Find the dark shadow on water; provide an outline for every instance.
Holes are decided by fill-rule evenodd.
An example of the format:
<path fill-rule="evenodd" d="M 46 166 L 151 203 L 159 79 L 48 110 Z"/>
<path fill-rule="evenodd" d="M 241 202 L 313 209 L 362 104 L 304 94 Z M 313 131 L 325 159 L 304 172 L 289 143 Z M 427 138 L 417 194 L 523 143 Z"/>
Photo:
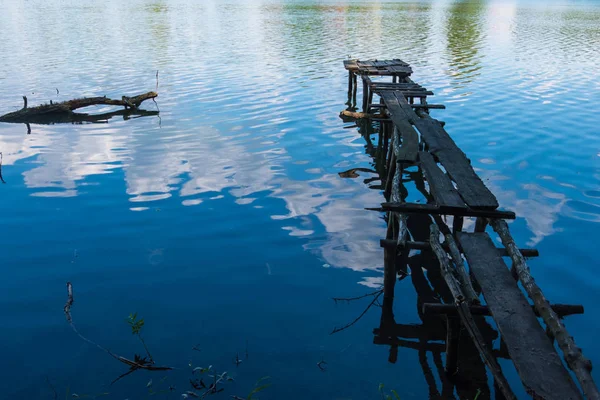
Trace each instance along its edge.
<path fill-rule="evenodd" d="M 23 123 L 27 129 L 27 134 L 31 134 L 32 130 L 30 124 L 46 125 L 63 124 L 69 123 L 74 124 L 101 123 L 108 123 L 109 120 L 116 117 L 122 117 L 123 120 L 135 119 L 144 117 L 159 116 L 159 111 L 150 111 L 138 109 L 123 109 L 121 110 L 99 114 L 74 113 L 56 114 L 33 116 L 29 118 L 29 123 Z M 24 122 L 4 122 L 7 123 L 22 123 Z"/>

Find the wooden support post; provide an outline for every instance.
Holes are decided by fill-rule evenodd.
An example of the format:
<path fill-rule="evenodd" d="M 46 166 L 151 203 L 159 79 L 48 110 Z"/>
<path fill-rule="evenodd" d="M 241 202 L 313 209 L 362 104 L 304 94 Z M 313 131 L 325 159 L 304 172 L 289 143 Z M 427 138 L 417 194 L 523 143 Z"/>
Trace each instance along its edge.
<path fill-rule="evenodd" d="M 384 143 L 383 150 L 385 167 L 388 168 L 388 161 L 389 141 L 389 136 L 388 132 L 389 128 L 389 123 L 387 122 L 382 122 L 383 137 Z"/>
<path fill-rule="evenodd" d="M 486 228 L 487 224 L 487 219 L 485 218 L 480 217 L 476 219 L 476 222 L 474 231 L 477 232 L 484 232 Z"/>
<path fill-rule="evenodd" d="M 453 221 L 453 231 L 454 233 L 462 231 L 464 222 L 464 218 L 460 216 L 454 216 Z"/>
<path fill-rule="evenodd" d="M 349 71 L 348 88 L 348 95 L 349 101 L 351 100 L 352 92 L 353 76 L 353 72 L 351 71 Z"/>
<path fill-rule="evenodd" d="M 353 90 L 352 97 L 353 107 L 356 107 L 357 99 L 357 85 L 358 87 L 357 80 L 357 75 L 353 73 Z"/>
<path fill-rule="evenodd" d="M 533 302 L 538 313 L 542 318 L 556 340 L 559 347 L 562 351 L 568 366 L 574 373 L 581 385 L 586 399 L 591 400 L 600 400 L 600 394 L 591 374 L 592 366 L 591 361 L 584 356 L 580 348 L 576 346 L 573 338 L 568 332 L 557 314 L 552 309 L 549 303 L 541 290 L 531 275 L 530 270 L 524 258 L 519 251 L 510 233 L 507 223 L 503 220 L 490 220 L 490 224 L 500 237 L 503 243 L 510 255 L 523 287 Z"/>
<path fill-rule="evenodd" d="M 396 270 L 395 266 L 396 254 L 396 250 L 390 248 L 384 250 L 384 304 L 392 304 L 393 302 L 394 293 L 396 278 Z M 386 236 L 387 239 L 396 239 L 394 236 L 395 214 L 390 212 L 388 215 L 388 222 Z"/>
<path fill-rule="evenodd" d="M 446 342 L 446 357 L 445 372 L 450 375 L 456 374 L 458 367 L 458 357 L 460 337 L 461 326 L 459 318 L 450 316 L 446 318 L 447 325 Z"/>
<path fill-rule="evenodd" d="M 392 189 L 393 183 L 393 179 L 396 172 L 397 163 L 396 162 L 396 158 L 392 148 L 394 147 L 392 145 L 390 149 L 391 155 L 391 159 L 388 165 L 388 173 L 385 188 L 384 194 L 386 198 L 389 198 Z"/>
<path fill-rule="evenodd" d="M 368 105 L 369 87 L 366 79 L 363 76 L 363 112 L 367 113 Z"/>
<path fill-rule="evenodd" d="M 370 89 L 368 93 L 367 108 L 367 112 L 369 112 L 371 103 L 372 103 L 373 99 L 373 91 L 371 90 Z"/>

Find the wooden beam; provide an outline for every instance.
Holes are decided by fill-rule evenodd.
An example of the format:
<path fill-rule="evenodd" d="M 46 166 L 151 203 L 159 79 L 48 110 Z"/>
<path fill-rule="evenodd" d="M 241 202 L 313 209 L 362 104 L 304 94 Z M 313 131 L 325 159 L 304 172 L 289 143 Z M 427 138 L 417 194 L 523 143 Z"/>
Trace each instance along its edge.
<path fill-rule="evenodd" d="M 366 208 L 367 210 L 380 211 L 390 211 L 404 213 L 435 214 L 444 215 L 451 215 L 471 217 L 502 218 L 503 219 L 515 219 L 516 217 L 515 213 L 510 211 L 473 209 L 459 209 L 444 207 L 433 204 L 407 203 L 393 203 L 382 203 L 380 208 Z"/>
<path fill-rule="evenodd" d="M 456 306 L 452 304 L 432 303 L 424 303 L 422 306 L 422 311 L 424 315 L 459 315 Z M 562 317 L 577 314 L 584 314 L 584 309 L 583 305 L 553 304 L 552 308 L 556 314 Z M 477 315 L 490 316 L 491 314 L 487 305 L 471 305 L 470 310 L 473 315 Z M 536 309 L 532 306 L 534 313 Z"/>

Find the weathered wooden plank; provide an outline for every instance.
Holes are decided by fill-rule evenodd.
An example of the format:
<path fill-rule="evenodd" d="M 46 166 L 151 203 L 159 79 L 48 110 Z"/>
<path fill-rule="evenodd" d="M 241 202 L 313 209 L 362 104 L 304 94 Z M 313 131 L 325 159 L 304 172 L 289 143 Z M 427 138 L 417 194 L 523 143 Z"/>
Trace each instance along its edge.
<path fill-rule="evenodd" d="M 344 60 L 343 62 L 345 69 L 350 71 L 354 71 L 358 70 L 358 60 Z"/>
<path fill-rule="evenodd" d="M 417 133 L 408 121 L 398 121 L 401 123 L 399 124 L 394 123 L 395 127 L 395 134 L 402 137 L 401 145 L 396 145 L 397 139 L 395 142 L 394 150 L 396 157 L 396 161 L 402 163 L 414 163 L 417 161 L 419 138 Z M 392 121 L 394 122 L 393 116 Z"/>
<path fill-rule="evenodd" d="M 397 162 L 416 162 L 417 159 L 419 140 L 418 134 L 415 130 L 399 107 L 398 103 L 394 96 L 382 95 L 393 123 L 399 134 L 402 139 L 401 145 L 394 147 Z M 389 102 L 385 100 L 389 98 Z"/>
<path fill-rule="evenodd" d="M 446 107 L 445 105 L 437 104 L 410 104 L 411 107 L 415 109 L 446 109 Z"/>
<path fill-rule="evenodd" d="M 380 208 L 367 208 L 368 210 L 379 211 L 389 211 L 403 213 L 428 214 L 461 216 L 474 217 L 480 217 L 504 219 L 515 219 L 516 217 L 514 212 L 508 211 L 485 209 L 474 209 L 468 208 L 464 209 L 450 208 L 432 204 L 406 203 L 390 202 L 392 203 L 382 203 Z"/>
<path fill-rule="evenodd" d="M 424 315 L 457 315 L 458 311 L 456 305 L 452 304 L 432 303 L 424 303 L 422 306 L 422 311 Z M 551 306 L 556 314 L 562 317 L 575 314 L 584 314 L 584 309 L 583 305 L 559 304 L 554 304 Z M 470 310 L 473 315 L 481 315 L 488 316 L 492 315 L 488 306 L 480 305 L 469 305 Z M 531 309 L 535 312 L 535 309 L 532 305 Z"/>
<path fill-rule="evenodd" d="M 564 367 L 550 340 L 539 323 L 530 305 L 517 285 L 502 258 L 498 256 L 493 243 L 487 233 L 468 233 L 460 232 L 456 234 L 470 267 L 482 290 L 484 297 L 496 323 L 527 392 L 535 398 L 563 400 L 572 399 L 582 399 L 580 392 Z"/>
<path fill-rule="evenodd" d="M 457 185 L 457 190 L 467 205 L 473 208 L 490 209 L 494 209 L 498 207 L 498 203 L 495 197 L 474 171 L 469 161 L 466 156 L 447 133 L 439 122 L 426 115 L 422 116 L 417 115 L 405 98 L 400 92 L 395 93 L 399 105 L 420 132 L 422 138 L 429 147 L 429 151 L 436 156 L 446 170 L 448 174 Z"/>
<path fill-rule="evenodd" d="M 466 208 L 466 205 L 453 185 L 449 177 L 443 172 L 439 168 L 431 155 L 426 152 L 419 152 L 419 156 L 420 166 L 429 185 L 429 190 L 438 205 L 453 208 Z"/>

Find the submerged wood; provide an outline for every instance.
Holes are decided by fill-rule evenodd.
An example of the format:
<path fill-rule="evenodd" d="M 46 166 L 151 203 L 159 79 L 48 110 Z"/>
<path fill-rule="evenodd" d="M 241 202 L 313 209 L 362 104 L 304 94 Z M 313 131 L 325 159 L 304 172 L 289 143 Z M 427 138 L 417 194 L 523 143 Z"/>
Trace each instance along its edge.
<path fill-rule="evenodd" d="M 159 95 L 155 92 L 150 92 L 130 97 L 124 96 L 119 100 L 112 99 L 105 97 L 95 97 L 75 99 L 57 103 L 44 104 L 36 107 L 27 107 L 27 100 L 24 96 L 24 107 L 20 110 L 0 116 L 0 122 L 12 122 L 23 123 L 34 122 L 42 116 L 49 119 L 54 116 L 60 118 L 73 113 L 74 110 L 94 105 L 109 105 L 122 106 L 128 109 L 137 109 L 146 100 L 155 98 Z"/>
<path fill-rule="evenodd" d="M 340 112 L 340 117 L 348 117 L 356 119 L 364 119 L 381 118 L 385 118 L 385 116 L 381 114 L 375 114 L 363 112 L 356 112 L 348 110 L 343 110 L 345 111 Z"/>
<path fill-rule="evenodd" d="M 448 257 L 439 240 L 440 232 L 436 224 L 432 224 L 430 238 L 431 248 L 439 261 L 441 273 L 449 288 L 455 301 L 455 305 L 462 321 L 466 329 L 480 353 L 485 363 L 488 367 L 494 378 L 498 387 L 502 392 L 507 400 L 517 400 L 493 354 L 486 344 L 473 316 L 462 292 L 460 284 L 454 275 L 449 263 Z"/>
<path fill-rule="evenodd" d="M 568 366 L 574 373 L 580 383 L 586 398 L 590 400 L 596 400 L 600 399 L 600 394 L 591 374 L 592 366 L 591 361 L 584 356 L 580 348 L 576 346 L 573 337 L 571 337 L 566 328 L 555 311 L 553 311 L 548 301 L 532 276 L 524 258 L 519 252 L 506 222 L 502 220 L 490 220 L 490 224 L 500 237 L 504 245 L 508 251 L 523 287 L 533 301 L 537 311 L 544 321 L 553 337 L 555 338 L 559 347 L 562 351 Z"/>

